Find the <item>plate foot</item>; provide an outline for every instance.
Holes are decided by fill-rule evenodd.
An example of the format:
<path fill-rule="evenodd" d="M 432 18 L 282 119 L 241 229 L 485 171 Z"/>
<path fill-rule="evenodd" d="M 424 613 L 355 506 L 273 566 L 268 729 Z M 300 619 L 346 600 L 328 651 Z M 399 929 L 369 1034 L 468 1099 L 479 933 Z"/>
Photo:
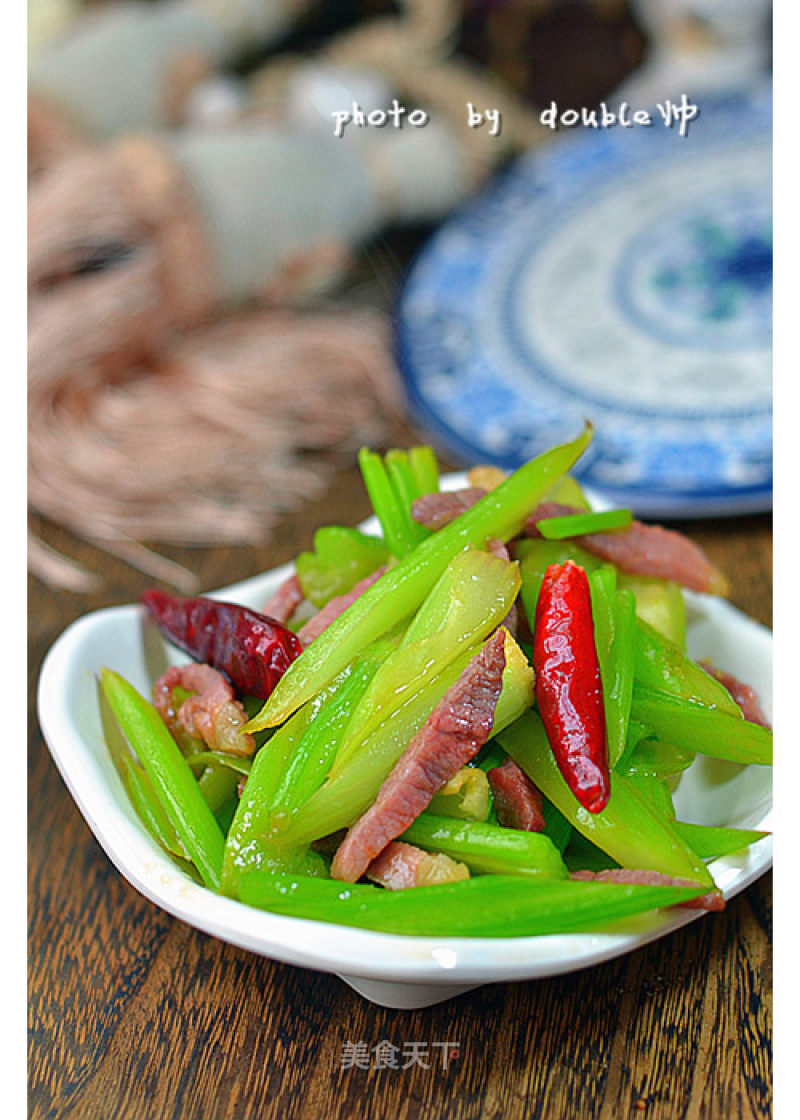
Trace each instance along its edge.
<path fill-rule="evenodd" d="M 365 978 L 340 975 L 341 979 L 367 1000 L 378 1005 L 393 1009 L 408 1010 L 419 1009 L 452 999 L 481 985 L 406 983 L 401 981 L 389 982 Z"/>

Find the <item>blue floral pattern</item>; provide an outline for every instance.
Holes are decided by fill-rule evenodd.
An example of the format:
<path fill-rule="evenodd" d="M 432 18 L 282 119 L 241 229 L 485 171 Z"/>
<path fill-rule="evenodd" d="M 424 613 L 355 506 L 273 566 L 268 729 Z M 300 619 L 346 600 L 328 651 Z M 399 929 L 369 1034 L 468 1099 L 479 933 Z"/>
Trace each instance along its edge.
<path fill-rule="evenodd" d="M 771 165 L 771 90 L 739 96 L 704 105 L 688 139 L 678 139 L 672 129 L 583 131 L 522 159 L 481 197 L 440 227 L 412 268 L 396 312 L 396 351 L 417 419 L 457 457 L 514 466 L 577 430 L 588 416 L 597 431 L 591 450 L 579 466 L 582 480 L 645 515 L 703 515 L 769 508 L 772 482 L 771 343 L 772 302 Z"/>

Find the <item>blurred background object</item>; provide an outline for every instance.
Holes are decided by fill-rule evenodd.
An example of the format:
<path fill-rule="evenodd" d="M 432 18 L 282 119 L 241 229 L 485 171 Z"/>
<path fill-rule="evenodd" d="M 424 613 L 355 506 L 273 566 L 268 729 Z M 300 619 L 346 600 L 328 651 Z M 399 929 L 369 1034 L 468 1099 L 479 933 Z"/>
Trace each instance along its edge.
<path fill-rule="evenodd" d="M 677 98 L 684 92 L 695 100 L 713 92 L 750 88 L 762 84 L 771 56 L 770 24 L 772 0 L 633 0 L 633 13 L 652 45 L 645 64 L 624 83 L 616 94 L 638 104 L 652 104 L 666 97 Z"/>
<path fill-rule="evenodd" d="M 304 5 L 304 0 L 260 0 L 256 4 L 243 0 L 164 0 L 160 3 L 137 2 L 88 4 L 79 19 L 74 15 L 64 35 L 45 43 L 31 58 L 29 69 L 29 156 L 33 172 L 53 161 L 68 144 L 102 143 L 131 130 L 161 129 L 183 123 L 188 98 L 199 83 L 255 46 L 271 43 L 284 34 Z M 62 136 L 61 146 L 54 152 L 50 137 Z"/>
<path fill-rule="evenodd" d="M 361 441 L 378 443 L 399 416 L 423 434 L 431 413 L 408 405 L 392 342 L 393 312 L 408 263 L 447 217 L 488 190 L 485 214 L 496 207 L 491 192 L 507 173 L 522 180 L 568 140 L 542 125 L 539 113 L 554 100 L 563 109 L 610 103 L 638 82 L 649 103 L 685 75 L 702 74 L 709 94 L 764 81 L 769 55 L 768 7 L 759 0 L 656 4 L 618 0 L 404 0 L 163 0 L 85 3 L 30 0 L 29 159 L 29 321 L 31 569 L 46 580 L 77 589 L 93 579 L 47 547 L 47 523 L 57 524 L 151 572 L 189 588 L 193 576 L 166 560 L 161 545 L 267 541 L 275 516 L 321 492 L 339 465 Z M 750 253 L 751 283 L 738 285 L 737 301 L 765 313 L 765 256 Z M 357 107 L 383 126 L 349 126 L 336 138 L 332 114 Z M 470 126 L 466 103 L 501 113 L 497 134 Z M 578 264 L 591 288 L 592 244 L 582 244 Z M 401 334 L 419 310 L 406 293 L 401 302 Z M 473 448 L 450 438 L 439 445 L 455 458 Z M 689 290 L 706 283 L 688 252 Z M 448 392 L 467 402 L 473 391 L 450 378 Z M 405 111 L 404 128 L 393 127 L 388 111 L 399 102 Z M 518 200 L 519 213 L 537 214 L 533 195 Z M 458 262 L 443 256 L 444 275 L 457 276 Z M 414 109 L 427 118 L 423 128 L 407 122 Z M 447 244 L 447 222 L 430 251 Z M 613 361 L 607 352 L 597 364 L 601 375 Z M 689 162 L 697 147 L 683 140 Z"/>

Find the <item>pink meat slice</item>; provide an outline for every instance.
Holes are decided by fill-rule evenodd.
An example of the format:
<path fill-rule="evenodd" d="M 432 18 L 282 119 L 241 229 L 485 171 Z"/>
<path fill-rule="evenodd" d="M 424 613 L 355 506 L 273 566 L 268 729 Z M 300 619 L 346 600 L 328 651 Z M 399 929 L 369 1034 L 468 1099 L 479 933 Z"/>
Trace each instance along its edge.
<path fill-rule="evenodd" d="M 678 532 L 656 525 L 647 525 L 634 520 L 628 529 L 580 536 L 573 539 L 577 545 L 598 558 L 616 564 L 621 570 L 634 575 L 651 576 L 676 582 L 692 590 L 722 595 L 727 593 L 728 581 L 697 544 Z M 476 503 L 487 492 L 480 487 L 469 487 L 454 491 L 429 494 L 416 500 L 412 507 L 412 518 L 429 528 L 438 529 L 449 523 Z M 555 502 L 543 502 L 527 518 L 524 534 L 530 537 L 539 537 L 535 524 L 541 519 L 587 512 L 579 508 Z"/>
<path fill-rule="evenodd" d="M 487 491 L 479 487 L 467 487 L 452 491 L 435 492 L 416 499 L 412 504 L 411 513 L 413 520 L 429 529 L 437 530 L 449 524 L 486 495 Z"/>
<path fill-rule="evenodd" d="M 579 881 L 595 881 L 625 883 L 647 885 L 678 886 L 697 887 L 696 883 L 686 879 L 672 877 L 651 870 L 618 868 L 594 872 L 590 871 L 576 871 L 571 873 L 570 878 Z M 720 891 L 712 891 L 679 904 L 683 908 L 711 911 L 722 911 L 725 907 L 725 900 Z"/>
<path fill-rule="evenodd" d="M 399 890 L 430 885 L 437 882 L 453 881 L 468 877 L 469 873 L 466 866 L 442 854 L 432 854 L 404 841 L 394 840 L 368 865 L 366 877 L 386 889 Z"/>
<path fill-rule="evenodd" d="M 381 567 L 354 585 L 350 592 L 333 598 L 307 622 L 300 629 L 297 633 L 301 646 L 305 648 L 369 588 L 379 579 L 386 569 Z"/>
<path fill-rule="evenodd" d="M 701 662 L 706 671 L 724 686 L 732 698 L 739 706 L 745 719 L 751 722 L 759 724 L 767 728 L 771 727 L 770 721 L 761 707 L 759 697 L 752 687 L 742 682 L 732 675 L 715 667 L 707 662 Z"/>
<path fill-rule="evenodd" d="M 263 606 L 261 613 L 285 625 L 292 617 L 299 606 L 304 600 L 304 594 L 297 576 L 293 574 L 282 583 L 277 590 Z"/>
<path fill-rule="evenodd" d="M 489 770 L 487 775 L 492 792 L 494 805 L 501 826 L 537 832 L 543 831 L 545 825 L 541 793 L 528 776 L 514 760 L 508 756 L 501 766 Z"/>
<path fill-rule="evenodd" d="M 370 880 L 388 889 L 397 890 L 415 887 L 420 866 L 426 859 L 427 853 L 416 846 L 395 840 L 390 843 L 368 866 L 366 874 Z"/>
<path fill-rule="evenodd" d="M 156 681 L 153 690 L 154 705 L 172 732 L 181 727 L 188 735 L 202 738 L 209 748 L 247 758 L 255 752 L 255 741 L 252 735 L 241 730 L 247 722 L 247 716 L 241 703 L 237 700 L 229 682 L 219 671 L 205 664 L 194 663 L 190 665 L 169 667 Z M 176 710 L 173 705 L 172 692 L 177 686 L 191 693 Z"/>
<path fill-rule="evenodd" d="M 676 582 L 694 591 L 724 595 L 728 588 L 727 580 L 698 545 L 682 534 L 657 525 L 647 525 L 635 520 L 627 529 L 584 535 L 573 538 L 575 544 L 602 560 L 613 563 L 623 571 L 629 574 L 655 577 Z M 553 502 L 540 503 L 527 520 L 524 532 L 528 536 L 536 537 L 540 535 L 536 526 L 539 521 L 547 518 L 587 512 L 577 508 Z"/>
<path fill-rule="evenodd" d="M 463 766 L 471 760 L 489 738 L 502 685 L 502 676 L 505 665 L 504 630 L 498 630 L 483 645 L 429 716 L 383 784 L 374 803 L 350 829 L 333 859 L 331 873 L 333 878 L 351 882 L 357 881 L 380 852 L 407 829 L 430 802 L 435 793 Z"/>

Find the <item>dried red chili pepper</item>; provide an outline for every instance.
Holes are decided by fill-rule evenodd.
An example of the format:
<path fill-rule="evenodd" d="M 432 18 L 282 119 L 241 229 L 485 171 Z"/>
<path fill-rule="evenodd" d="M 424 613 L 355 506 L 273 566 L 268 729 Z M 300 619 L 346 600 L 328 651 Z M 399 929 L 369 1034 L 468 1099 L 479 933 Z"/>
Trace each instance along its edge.
<path fill-rule="evenodd" d="M 607 803 L 610 790 L 602 684 L 595 645 L 589 585 L 585 570 L 571 561 L 547 567 L 537 603 L 534 628 L 533 665 L 536 675 L 536 701 L 549 741 L 561 772 L 580 804 L 593 813 L 601 811 Z"/>
<path fill-rule="evenodd" d="M 185 598 L 157 589 L 147 589 L 140 599 L 152 615 L 162 633 L 173 643 L 196 660 L 208 664 L 226 674 L 233 686 L 241 692 L 262 699 L 267 698 L 289 665 L 302 651 L 296 635 L 274 619 L 238 605 L 206 598 Z"/>

